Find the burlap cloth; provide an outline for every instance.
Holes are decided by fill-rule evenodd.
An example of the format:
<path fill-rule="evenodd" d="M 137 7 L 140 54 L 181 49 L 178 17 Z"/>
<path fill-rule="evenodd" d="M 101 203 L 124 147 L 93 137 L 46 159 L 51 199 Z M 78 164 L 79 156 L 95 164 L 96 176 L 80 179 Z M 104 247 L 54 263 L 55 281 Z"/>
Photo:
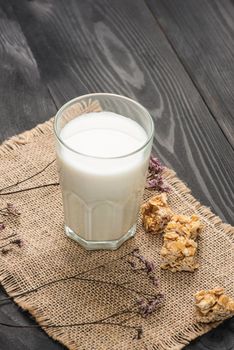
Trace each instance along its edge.
<path fill-rule="evenodd" d="M 73 241 L 64 235 L 62 202 L 60 188 L 55 185 L 4 195 L 3 193 L 25 189 L 58 181 L 55 162 L 47 166 L 55 157 L 52 120 L 19 136 L 13 138 L 0 147 L 0 169 L 1 189 L 28 178 L 28 180 L 0 192 L 0 208 L 4 208 L 7 202 L 14 203 L 21 212 L 21 217 L 12 219 L 5 217 L 6 227 L 1 233 L 0 240 L 15 232 L 24 243 L 22 249 L 16 246 L 8 254 L 0 255 L 0 281 L 10 296 L 22 294 L 14 298 L 15 302 L 30 312 L 49 335 L 71 349 L 83 350 L 92 349 L 165 349 L 180 349 L 191 340 L 206 332 L 216 325 L 201 325 L 194 320 L 193 295 L 198 290 L 222 285 L 230 295 L 234 297 L 233 267 L 233 239 L 234 228 L 224 223 L 207 208 L 203 206 L 192 197 L 189 190 L 175 175 L 174 171 L 166 170 L 164 174 L 166 181 L 173 187 L 169 197 L 169 202 L 174 211 L 185 214 L 195 213 L 200 216 L 204 227 L 199 242 L 198 259 L 201 267 L 194 273 L 161 271 L 159 267 L 160 261 L 159 252 L 162 245 L 161 236 L 145 234 L 139 222 L 136 236 L 116 251 L 86 251 Z M 109 318 L 109 316 L 131 307 L 134 303 L 137 294 L 133 290 L 151 294 L 155 293 L 155 288 L 144 276 L 132 272 L 125 255 L 132 251 L 135 247 L 139 247 L 143 255 L 154 261 L 161 281 L 160 290 L 164 292 L 167 299 L 162 307 L 146 319 L 136 316 L 124 322 L 126 315 Z M 143 336 L 141 340 L 133 339 L 136 330 L 130 328 L 124 328 L 114 324 L 121 322 L 126 326 L 143 326 Z M 128 289 L 116 285 L 124 282 Z M 153 194 L 146 191 L 145 199 Z M 72 278 L 79 273 L 81 278 Z M 108 321 L 100 323 L 104 318 Z M 55 325 L 59 327 L 45 327 Z"/>

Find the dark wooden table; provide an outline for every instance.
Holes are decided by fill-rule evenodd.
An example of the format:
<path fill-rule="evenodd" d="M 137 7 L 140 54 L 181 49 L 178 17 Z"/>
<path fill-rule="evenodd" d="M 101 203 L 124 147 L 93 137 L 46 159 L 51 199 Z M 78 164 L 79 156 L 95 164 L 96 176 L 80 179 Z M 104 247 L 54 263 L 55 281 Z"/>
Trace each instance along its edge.
<path fill-rule="evenodd" d="M 64 0 L 0 0 L 0 140 L 4 140 L 50 118 L 64 102 L 76 96 L 91 92 L 111 92 L 125 95 L 134 98 L 147 107 L 155 121 L 154 150 L 165 164 L 177 171 L 179 177 L 188 184 L 196 198 L 209 207 L 226 222 L 234 224 L 234 183 L 233 179 L 234 157 L 234 2 L 229 0 Z M 58 350 L 64 348 L 53 341 L 40 329 L 12 329 L 0 327 L 0 350 Z M 226 322 L 215 330 L 198 339 L 186 347 L 187 350 L 234 350 L 234 319 Z M 0 308 L 0 322 L 29 325 L 35 322 L 28 316 L 11 303 Z"/>

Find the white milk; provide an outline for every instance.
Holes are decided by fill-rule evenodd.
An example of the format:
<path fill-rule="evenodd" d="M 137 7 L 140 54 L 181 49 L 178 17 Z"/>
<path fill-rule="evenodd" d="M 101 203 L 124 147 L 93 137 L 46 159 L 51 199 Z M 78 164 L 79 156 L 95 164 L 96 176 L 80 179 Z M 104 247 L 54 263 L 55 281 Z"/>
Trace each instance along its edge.
<path fill-rule="evenodd" d="M 60 137 L 66 145 L 83 155 L 74 152 L 61 145 L 58 150 L 58 164 L 64 204 L 65 224 L 72 230 L 85 240 L 100 241 L 119 240 L 136 222 L 144 186 L 148 160 L 144 155 L 144 150 L 130 156 L 110 159 L 110 157 L 121 157 L 137 150 L 147 141 L 147 135 L 143 128 L 133 120 L 111 112 L 87 113 L 78 117 L 69 122 L 61 131 Z"/>

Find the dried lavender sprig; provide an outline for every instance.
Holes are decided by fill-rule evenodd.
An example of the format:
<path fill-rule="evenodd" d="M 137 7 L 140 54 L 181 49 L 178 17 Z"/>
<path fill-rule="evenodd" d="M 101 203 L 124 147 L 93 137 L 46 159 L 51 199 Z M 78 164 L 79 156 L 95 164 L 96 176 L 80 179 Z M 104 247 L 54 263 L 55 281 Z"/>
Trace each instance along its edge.
<path fill-rule="evenodd" d="M 150 275 L 149 277 L 155 287 L 159 287 L 160 286 L 159 282 L 159 278 L 158 277 L 154 275 Z"/>
<path fill-rule="evenodd" d="M 162 172 L 164 169 L 164 167 L 158 158 L 152 156 L 150 157 L 149 166 L 149 173 L 153 174 L 157 174 L 162 173 Z"/>
<path fill-rule="evenodd" d="M 137 299 L 138 309 L 138 310 L 142 317 L 147 317 L 151 314 L 158 308 L 159 308 L 164 300 L 164 295 L 161 293 L 160 293 L 154 297 L 149 299 L 143 298 Z"/>
<path fill-rule="evenodd" d="M 139 254 L 139 252 L 138 251 L 134 251 L 133 254 L 133 256 L 137 258 L 139 260 L 144 264 L 145 270 L 148 273 L 153 272 L 155 271 L 155 267 L 153 262 L 152 261 L 148 261 L 143 255 Z"/>
<path fill-rule="evenodd" d="M 156 190 L 160 192 L 170 192 L 171 188 L 169 186 L 165 185 L 161 175 L 158 175 L 153 178 L 148 180 L 147 188 Z"/>
<path fill-rule="evenodd" d="M 139 249 L 135 249 L 132 253 L 132 256 L 136 258 L 142 263 L 144 267 L 139 269 L 140 268 L 137 268 L 136 262 L 132 260 L 127 260 L 133 271 L 138 271 L 140 270 L 146 272 L 146 275 L 147 273 L 149 279 L 155 287 L 159 287 L 159 279 L 155 274 L 155 266 L 153 262 L 148 260 L 142 255 L 140 254 Z"/>
<path fill-rule="evenodd" d="M 147 179 L 148 179 L 147 184 L 147 188 L 150 189 L 154 189 L 161 192 L 168 192 L 170 191 L 170 187 L 164 184 L 164 181 L 162 175 L 161 175 L 164 169 L 164 167 L 159 160 L 155 157 L 151 156 L 150 158 L 148 172 L 149 170 L 149 175 Z"/>

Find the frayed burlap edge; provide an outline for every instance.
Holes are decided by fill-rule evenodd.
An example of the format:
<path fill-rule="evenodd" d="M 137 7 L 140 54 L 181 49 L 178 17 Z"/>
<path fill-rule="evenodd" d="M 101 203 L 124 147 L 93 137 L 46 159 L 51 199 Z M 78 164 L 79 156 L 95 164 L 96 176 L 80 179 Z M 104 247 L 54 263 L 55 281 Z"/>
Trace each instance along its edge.
<path fill-rule="evenodd" d="M 4 155 L 26 144 L 34 141 L 35 137 L 40 136 L 43 134 L 51 134 L 51 130 L 52 132 L 54 118 L 49 119 L 51 120 L 44 122 L 46 123 L 39 124 L 34 128 L 30 130 L 26 131 L 7 140 L 3 142 L 0 146 L 0 155 Z"/>
<path fill-rule="evenodd" d="M 191 195 L 191 191 L 181 180 L 177 178 L 176 174 L 173 170 L 166 168 L 164 172 L 164 177 L 170 186 L 172 186 L 177 195 L 187 201 L 188 205 L 197 210 L 200 215 L 217 229 L 219 229 L 225 232 L 234 245 L 234 227 L 225 223 L 208 208 L 204 206 Z M 219 323 L 205 325 L 201 324 L 195 324 L 188 327 L 167 340 L 159 341 L 152 346 L 148 347 L 147 350 L 180 350 L 191 341 L 200 336 L 206 333 L 210 330 L 216 327 Z M 0 146 L 0 155 L 3 156 L 15 150 L 28 143 L 35 141 L 35 138 L 42 135 L 51 134 L 53 126 L 53 117 L 50 120 L 42 124 L 40 124 L 31 130 L 26 131 L 7 140 Z M 30 296 L 22 296 L 13 299 L 21 308 L 29 312 L 35 319 L 39 325 L 52 326 L 47 318 L 42 315 L 42 310 L 30 300 Z M 20 287 L 15 285 L 14 277 L 8 274 L 8 272 L 1 269 L 0 272 L 0 280 L 9 296 L 13 297 L 14 294 L 21 293 Z M 42 327 L 50 337 L 57 341 L 59 336 L 59 342 L 67 347 L 71 350 L 76 350 L 77 346 L 71 339 L 68 341 L 63 337 L 64 331 L 61 329 L 53 329 L 52 333 L 50 328 Z"/>

